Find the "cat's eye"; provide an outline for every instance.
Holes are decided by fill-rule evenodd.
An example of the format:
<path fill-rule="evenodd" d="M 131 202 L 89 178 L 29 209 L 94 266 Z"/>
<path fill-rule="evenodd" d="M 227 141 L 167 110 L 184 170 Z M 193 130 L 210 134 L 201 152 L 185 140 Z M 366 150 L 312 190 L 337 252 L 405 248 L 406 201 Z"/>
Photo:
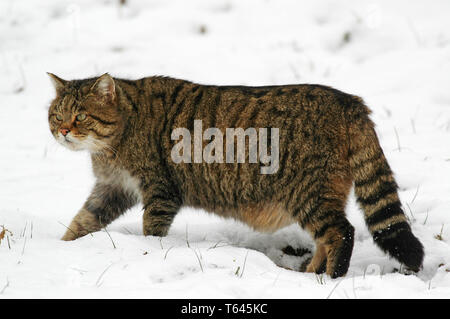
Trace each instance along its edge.
<path fill-rule="evenodd" d="M 56 114 L 56 118 L 58 121 L 62 121 L 63 119 L 62 115 L 60 114 Z"/>
<path fill-rule="evenodd" d="M 82 114 L 84 113 L 77 115 L 76 118 L 77 121 L 82 121 L 86 119 L 86 114 Z"/>

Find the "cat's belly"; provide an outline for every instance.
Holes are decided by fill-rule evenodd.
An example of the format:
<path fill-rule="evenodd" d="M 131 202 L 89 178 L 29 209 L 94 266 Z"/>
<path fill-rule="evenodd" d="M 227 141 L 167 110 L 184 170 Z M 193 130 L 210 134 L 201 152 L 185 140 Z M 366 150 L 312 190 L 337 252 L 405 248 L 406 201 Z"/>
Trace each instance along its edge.
<path fill-rule="evenodd" d="M 211 213 L 227 218 L 232 218 L 240 221 L 248 225 L 257 231 L 266 232 L 274 232 L 279 229 L 297 222 L 296 221 L 291 214 L 290 215 L 281 203 L 268 203 L 266 204 L 259 204 L 243 205 L 236 209 L 217 209 Z"/>
<path fill-rule="evenodd" d="M 273 232 L 279 229 L 292 224 L 296 222 L 294 218 L 283 208 L 281 204 L 275 203 L 274 204 L 254 205 L 240 208 L 237 213 L 236 219 L 240 220 L 252 227 L 256 230 L 260 231 L 269 232 Z"/>

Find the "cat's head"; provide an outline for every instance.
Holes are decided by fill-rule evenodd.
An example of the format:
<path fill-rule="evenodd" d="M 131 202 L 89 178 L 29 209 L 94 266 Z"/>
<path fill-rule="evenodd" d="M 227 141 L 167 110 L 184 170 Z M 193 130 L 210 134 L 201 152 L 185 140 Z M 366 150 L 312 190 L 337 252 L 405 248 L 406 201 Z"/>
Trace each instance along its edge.
<path fill-rule="evenodd" d="M 94 78 L 82 80 L 67 81 L 60 78 L 53 74 L 48 73 L 56 90 L 56 97 L 52 102 L 49 109 L 48 117 L 50 129 L 55 139 L 64 146 L 72 150 L 88 150 L 92 153 L 108 151 L 113 151 L 111 144 L 120 132 L 123 120 L 117 104 L 116 87 L 113 78 L 107 74 Z"/>

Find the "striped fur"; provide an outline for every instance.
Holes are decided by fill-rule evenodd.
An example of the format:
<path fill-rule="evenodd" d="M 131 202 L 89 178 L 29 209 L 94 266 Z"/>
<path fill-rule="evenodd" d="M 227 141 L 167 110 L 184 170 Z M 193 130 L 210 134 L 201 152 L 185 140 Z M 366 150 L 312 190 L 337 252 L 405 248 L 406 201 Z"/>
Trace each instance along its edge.
<path fill-rule="evenodd" d="M 354 229 L 345 216 L 345 204 L 354 181 L 357 198 L 364 212 L 367 224 L 378 246 L 413 270 L 418 270 L 422 262 L 423 250 L 419 241 L 414 237 L 403 213 L 397 192 L 397 186 L 379 144 L 369 117 L 369 111 L 360 98 L 320 85 L 292 85 L 259 87 L 203 85 L 166 77 L 150 77 L 137 80 L 114 79 L 106 74 L 100 77 L 82 80 L 66 81 L 51 74 L 57 93 L 49 109 L 49 124 L 54 137 L 69 149 L 90 151 L 97 183 L 83 207 L 73 221 L 63 239 L 72 240 L 105 226 L 140 201 L 144 206 L 143 229 L 145 235 L 165 236 L 180 207 L 192 206 L 226 217 L 237 219 L 260 231 L 273 231 L 295 222 L 310 232 L 317 245 L 316 254 L 306 270 L 312 272 L 325 272 L 333 277 L 344 276 L 348 269 L 353 247 Z M 169 155 L 176 141 L 171 140 L 171 132 L 176 128 L 185 127 L 193 133 L 195 120 L 202 120 L 204 128 L 215 127 L 224 132 L 226 128 L 279 128 L 279 170 L 273 174 L 260 174 L 260 165 L 248 162 L 248 155 L 245 163 L 174 163 Z M 67 136 L 61 135 L 61 128 L 71 131 Z M 77 115 L 86 113 L 86 118 L 79 122 Z"/>
<path fill-rule="evenodd" d="M 424 254 L 422 245 L 416 237 L 412 234 L 411 229 L 403 210 L 397 191 L 398 187 L 388 163 L 378 142 L 373 126 L 367 116 L 367 112 L 363 112 L 351 125 L 349 131 L 351 138 L 350 164 L 355 186 L 355 193 L 359 204 L 362 208 L 367 226 L 378 246 L 414 271 L 418 271 L 422 264 Z M 362 136 L 361 131 L 366 133 Z"/>

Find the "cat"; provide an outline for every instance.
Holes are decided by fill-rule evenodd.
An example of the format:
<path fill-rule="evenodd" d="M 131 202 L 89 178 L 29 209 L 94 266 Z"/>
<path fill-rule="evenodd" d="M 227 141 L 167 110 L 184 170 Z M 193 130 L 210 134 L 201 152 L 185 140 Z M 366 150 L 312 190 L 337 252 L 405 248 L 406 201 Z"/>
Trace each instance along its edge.
<path fill-rule="evenodd" d="M 367 226 L 377 246 L 416 273 L 421 269 L 424 255 L 423 246 L 413 233 L 401 206 L 393 174 L 381 148 L 369 115 L 370 111 L 361 98 L 326 86 L 305 84 L 255 87 L 203 85 L 168 77 L 155 76 L 134 80 L 114 78 L 107 73 L 99 77 L 68 81 L 49 73 L 57 94 L 49 108 L 48 117 L 51 133 L 60 144 L 74 151 L 85 150 L 90 152 L 96 182 L 90 195 L 69 226 L 62 240 L 72 240 L 101 229 L 139 202 L 143 204 L 143 235 L 165 236 L 178 211 L 184 206 L 200 208 L 212 213 L 242 221 L 257 230 L 271 232 L 296 222 L 314 238 L 316 246 L 314 255 L 306 268 L 306 272 L 325 273 L 333 278 L 344 276 L 348 270 L 354 242 L 354 229 L 345 216 L 346 201 L 353 184 L 358 204 L 362 209 Z M 279 160 L 277 170 L 270 174 L 261 174 L 259 164 L 249 162 L 175 163 L 170 156 L 177 141 L 173 139 L 172 132 L 179 127 L 194 133 L 194 121 L 202 120 L 203 127 L 217 128 L 224 134 L 227 128 L 279 128 L 278 154 Z M 246 156 L 248 160 L 249 145 L 245 145 Z M 203 139 L 201 146 L 209 142 Z"/>

